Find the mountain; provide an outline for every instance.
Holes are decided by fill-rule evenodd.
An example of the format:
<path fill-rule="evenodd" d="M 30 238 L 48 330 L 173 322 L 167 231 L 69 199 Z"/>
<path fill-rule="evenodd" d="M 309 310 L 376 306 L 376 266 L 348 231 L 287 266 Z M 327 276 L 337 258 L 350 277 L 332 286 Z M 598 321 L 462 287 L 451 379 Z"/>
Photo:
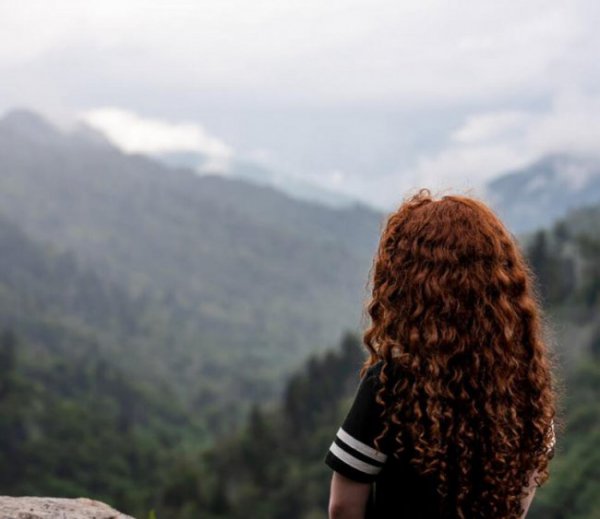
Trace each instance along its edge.
<path fill-rule="evenodd" d="M 63 133 L 33 113 L 19 110 L 0 120 L 0 209 L 35 240 L 62 252 L 72 252 L 80 265 L 95 272 L 99 279 L 121 287 L 133 300 L 152 308 L 153 345 L 144 364 L 149 376 L 170 377 L 181 393 L 205 410 L 211 406 L 226 409 L 218 403 L 225 397 L 232 403 L 273 395 L 285 372 L 311 352 L 329 347 L 345 329 L 358 329 L 366 293 L 365 285 L 383 216 L 358 203 L 339 210 L 295 199 L 274 189 L 241 180 L 210 175 L 200 177 L 190 170 L 168 168 L 159 162 L 140 155 L 127 155 L 87 132 Z"/>
<path fill-rule="evenodd" d="M 525 233 L 551 224 L 568 213 L 572 209 L 600 202 L 600 159 L 592 157 L 585 157 L 563 154 L 546 156 L 523 169 L 503 174 L 486 185 L 487 198 L 514 233 Z"/>
<path fill-rule="evenodd" d="M 358 199 L 330 190 L 326 189 L 292 176 L 279 174 L 270 168 L 248 160 L 233 160 L 227 175 L 239 179 L 244 179 L 259 185 L 270 186 L 291 196 L 298 199 L 323 204 L 335 208 L 342 208 L 355 204 Z M 203 154 L 195 152 L 170 152 L 156 155 L 156 158 L 171 167 L 181 167 L 193 170 L 204 175 L 203 166 L 207 160 Z"/>

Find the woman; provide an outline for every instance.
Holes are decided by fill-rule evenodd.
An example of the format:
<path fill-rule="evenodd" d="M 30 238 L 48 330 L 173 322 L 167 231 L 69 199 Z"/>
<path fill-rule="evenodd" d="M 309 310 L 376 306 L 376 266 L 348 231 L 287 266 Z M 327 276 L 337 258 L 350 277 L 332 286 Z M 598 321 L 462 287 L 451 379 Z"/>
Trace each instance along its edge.
<path fill-rule="evenodd" d="M 462 518 L 509 519 L 525 517 L 536 488 L 548 478 L 548 462 L 554 451 L 554 399 L 548 353 L 542 337 L 540 311 L 532 285 L 532 276 L 512 235 L 484 203 L 464 196 L 447 196 L 435 201 L 428 190 L 422 190 L 399 207 L 386 221 L 372 269 L 372 298 L 366 307 L 372 323 L 362 337 L 370 355 L 362 370 L 363 377 L 353 404 L 328 453 L 326 463 L 334 470 L 331 487 L 329 511 L 331 518 Z"/>

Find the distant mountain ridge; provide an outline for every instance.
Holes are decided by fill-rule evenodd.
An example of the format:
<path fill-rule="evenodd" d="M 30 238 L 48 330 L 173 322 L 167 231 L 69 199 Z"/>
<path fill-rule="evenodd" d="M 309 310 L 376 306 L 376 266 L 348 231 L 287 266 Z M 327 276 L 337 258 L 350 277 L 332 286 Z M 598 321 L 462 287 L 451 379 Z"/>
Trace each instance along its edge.
<path fill-rule="evenodd" d="M 504 174 L 489 182 L 486 187 L 487 198 L 514 233 L 526 233 L 549 225 L 563 217 L 571 210 L 600 203 L 600 158 L 561 154 L 547 156 L 522 169 Z"/>
<path fill-rule="evenodd" d="M 555 221 L 565 216 L 570 210 L 600 202 L 600 157 L 582 156 L 571 154 L 550 154 L 520 169 L 503 173 L 493 179 L 485 187 L 486 197 L 516 234 L 525 233 L 550 225 Z M 283 175 L 279 175 L 267 168 L 251 162 L 233 161 L 231 172 L 227 176 L 244 179 L 261 186 L 269 186 L 286 193 L 296 198 L 335 207 L 348 207 L 356 202 L 352 199 L 341 194 L 319 188 L 310 184 Z M 174 153 L 159 155 L 158 159 L 173 167 L 185 167 L 196 170 L 204 161 L 203 155 L 196 153 Z"/>
<path fill-rule="evenodd" d="M 355 198 L 332 190 L 325 189 L 309 182 L 287 175 L 278 174 L 271 169 L 258 163 L 247 160 L 233 160 L 230 166 L 230 170 L 225 176 L 237 179 L 243 179 L 262 186 L 269 186 L 298 199 L 322 204 L 336 208 L 341 208 L 353 205 L 359 201 Z M 181 167 L 201 173 L 206 158 L 203 154 L 195 152 L 173 152 L 159 154 L 154 157 L 171 167 Z"/>

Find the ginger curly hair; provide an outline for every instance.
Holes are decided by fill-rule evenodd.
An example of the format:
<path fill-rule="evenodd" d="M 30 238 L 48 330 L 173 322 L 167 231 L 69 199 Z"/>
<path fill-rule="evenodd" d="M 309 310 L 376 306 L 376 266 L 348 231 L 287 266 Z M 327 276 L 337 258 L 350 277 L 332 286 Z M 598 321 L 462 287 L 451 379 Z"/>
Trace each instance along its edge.
<path fill-rule="evenodd" d="M 384 427 L 375 444 L 387 440 L 395 457 L 405 457 L 421 476 L 432 479 L 440 497 L 441 517 L 462 518 L 510 519 L 522 516 L 521 499 L 533 473 L 538 486 L 548 478 L 548 461 L 553 456 L 555 401 L 548 349 L 542 336 L 542 316 L 533 276 L 514 238 L 487 205 L 471 197 L 447 195 L 436 201 L 427 188 L 408 199 L 387 219 L 369 276 L 373 294 L 366 307 L 371 323 L 362 336 L 370 355 L 362 371 L 381 361 L 377 402 L 381 405 Z"/>

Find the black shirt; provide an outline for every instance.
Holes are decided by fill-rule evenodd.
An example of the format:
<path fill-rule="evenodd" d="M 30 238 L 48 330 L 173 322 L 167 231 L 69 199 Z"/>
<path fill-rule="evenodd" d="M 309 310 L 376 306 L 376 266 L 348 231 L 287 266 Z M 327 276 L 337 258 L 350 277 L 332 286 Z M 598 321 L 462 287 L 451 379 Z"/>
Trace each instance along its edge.
<path fill-rule="evenodd" d="M 366 518 L 371 519 L 440 519 L 439 500 L 434 484 L 418 474 L 405 458 L 397 458 L 393 456 L 389 441 L 381 441 L 380 450 L 375 446 L 374 441 L 384 428 L 380 416 L 382 408 L 375 401 L 377 391 L 380 386 L 379 377 L 381 362 L 369 369 L 361 381 L 352 405 L 327 454 L 325 461 L 330 468 L 344 476 L 355 481 L 373 484 L 371 497 L 368 504 Z"/>

